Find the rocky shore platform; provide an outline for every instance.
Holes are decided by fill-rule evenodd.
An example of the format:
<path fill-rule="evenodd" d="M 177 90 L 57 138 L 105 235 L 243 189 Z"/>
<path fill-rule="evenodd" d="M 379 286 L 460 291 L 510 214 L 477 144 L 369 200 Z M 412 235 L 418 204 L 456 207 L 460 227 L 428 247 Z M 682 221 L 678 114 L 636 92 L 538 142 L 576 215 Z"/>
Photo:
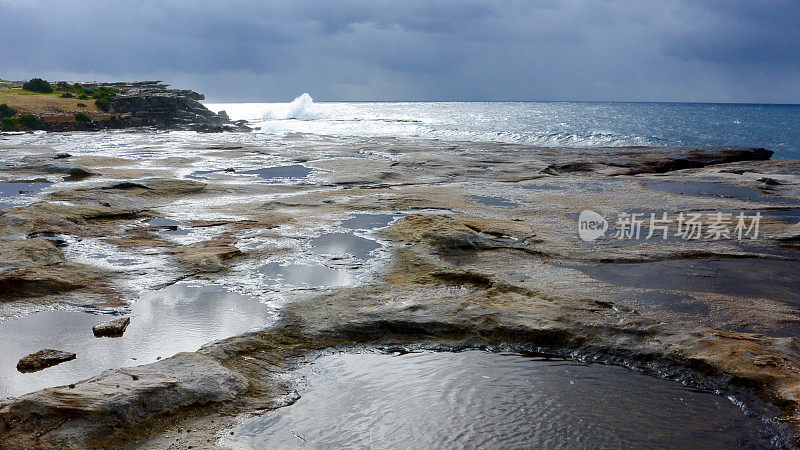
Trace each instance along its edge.
<path fill-rule="evenodd" d="M 299 135 L 251 140 L 244 137 L 201 135 L 148 158 L 87 152 L 71 155 L 45 143 L 28 145 L 0 142 L 12 164 L 0 170 L 3 181 L 38 180 L 52 182 L 33 203 L 0 209 L 0 322 L 54 308 L 122 312 L 137 297 L 136 288 L 157 277 L 161 286 L 188 279 L 253 288 L 245 282 L 266 261 L 294 255 L 298 244 L 357 218 L 391 216 L 374 234 L 389 255 L 384 264 L 331 259 L 329 268 L 360 266 L 374 275 L 338 286 L 288 290 L 274 326 L 231 337 L 145 365 L 110 368 L 87 380 L 28 393 L 0 402 L 0 443 L 9 448 L 208 448 L 243 418 L 292 403 L 297 397 L 294 370 L 321 354 L 342 351 L 428 348 L 445 351 L 472 348 L 524 350 L 612 364 L 735 396 L 761 415 L 774 434 L 775 446 L 795 447 L 800 426 L 800 282 L 797 271 L 800 254 L 800 161 L 770 161 L 772 152 L 758 148 L 618 148 L 560 149 L 484 143 L 345 138 Z M 75 258 L 69 249 L 77 240 L 102 242 L 126 254 L 166 261 L 166 265 L 125 271 Z M 658 234 L 649 214 L 659 218 L 690 214 L 705 230 L 698 239 Z M 606 235 L 584 241 L 578 231 L 580 213 L 587 209 L 608 220 Z M 752 237 L 752 219 L 738 240 L 735 218 L 759 216 L 758 237 Z M 646 217 L 639 234 L 626 234 L 625 213 Z M 722 217 L 731 219 L 728 237 L 705 234 Z M 179 240 L 166 233 L 178 230 L 196 238 Z"/>

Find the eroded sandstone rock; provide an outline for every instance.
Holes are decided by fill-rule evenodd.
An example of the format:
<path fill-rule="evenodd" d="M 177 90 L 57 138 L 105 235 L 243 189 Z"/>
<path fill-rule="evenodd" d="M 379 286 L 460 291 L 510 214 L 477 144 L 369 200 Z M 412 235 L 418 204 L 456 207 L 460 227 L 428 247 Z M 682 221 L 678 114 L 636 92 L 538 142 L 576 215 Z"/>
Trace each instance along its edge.
<path fill-rule="evenodd" d="M 4 426 L 1 444 L 8 447 L 45 448 L 86 448 L 90 439 L 113 435 L 120 427 L 129 428 L 161 415 L 190 406 L 230 400 L 243 393 L 248 387 L 247 379 L 224 367 L 210 358 L 192 353 L 180 353 L 172 357 L 150 365 L 110 370 L 94 378 L 73 385 L 46 389 L 0 403 L 0 417 Z"/>
<path fill-rule="evenodd" d="M 93 334 L 97 337 L 117 337 L 122 336 L 125 330 L 130 323 L 130 317 L 124 317 L 106 322 L 96 325 L 92 328 Z"/>
<path fill-rule="evenodd" d="M 198 272 L 218 272 L 228 267 L 226 262 L 230 259 L 243 254 L 238 248 L 234 246 L 235 240 L 228 238 L 220 238 L 203 242 L 198 245 L 186 247 L 182 248 L 182 254 L 179 259 L 181 263 Z"/>
<path fill-rule="evenodd" d="M 17 369 L 21 372 L 29 372 L 41 370 L 76 358 L 76 354 L 68 352 L 50 349 L 44 349 L 21 358 L 17 364 Z"/>

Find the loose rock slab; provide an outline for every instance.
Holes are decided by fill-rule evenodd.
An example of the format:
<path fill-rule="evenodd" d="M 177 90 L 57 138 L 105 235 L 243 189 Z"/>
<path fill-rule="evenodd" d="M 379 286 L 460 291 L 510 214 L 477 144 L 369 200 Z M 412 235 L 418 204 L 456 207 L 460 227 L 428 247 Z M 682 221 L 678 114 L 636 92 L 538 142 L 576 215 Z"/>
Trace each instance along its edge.
<path fill-rule="evenodd" d="M 76 358 L 76 354 L 52 349 L 44 349 L 24 357 L 20 359 L 17 365 L 17 369 L 21 372 L 29 372 L 36 371 L 59 364 L 63 362 L 72 360 Z"/>
<path fill-rule="evenodd" d="M 122 336 L 127 327 L 130 323 L 130 317 L 124 317 L 106 322 L 93 326 L 93 334 L 97 337 L 118 337 Z"/>

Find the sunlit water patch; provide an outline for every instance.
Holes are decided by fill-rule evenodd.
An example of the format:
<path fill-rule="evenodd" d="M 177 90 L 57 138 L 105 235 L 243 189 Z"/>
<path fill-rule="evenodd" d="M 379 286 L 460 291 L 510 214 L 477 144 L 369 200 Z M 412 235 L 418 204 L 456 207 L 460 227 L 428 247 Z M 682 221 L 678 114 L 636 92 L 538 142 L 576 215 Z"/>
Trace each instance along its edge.
<path fill-rule="evenodd" d="M 313 102 L 310 96 L 304 95 L 289 103 L 246 103 L 206 104 L 213 111 L 226 110 L 232 119 L 245 119 L 258 129 L 254 135 L 305 133 L 335 136 L 385 136 L 462 141 L 504 142 L 546 147 L 667 146 L 725 145 L 738 146 L 761 146 L 776 152 L 776 159 L 800 158 L 800 129 L 796 126 L 800 105 L 710 104 L 690 103 L 568 102 L 355 102 L 343 103 Z"/>
<path fill-rule="evenodd" d="M 185 351 L 193 351 L 210 342 L 268 326 L 275 320 L 275 310 L 252 296 L 231 292 L 217 285 L 201 285 L 190 283 L 181 283 L 156 291 L 146 291 L 130 306 L 130 324 L 121 338 L 98 338 L 93 335 L 92 326 L 116 318 L 110 315 L 75 311 L 47 311 L 0 323 L 0 340 L 4 349 L 0 354 L 0 397 L 15 396 L 47 387 L 73 383 L 96 375 L 105 369 L 145 364 Z M 77 355 L 76 359 L 37 372 L 22 374 L 15 367 L 19 358 L 44 348 L 52 348 L 71 352 Z"/>
<path fill-rule="evenodd" d="M 340 354 L 322 357 L 300 371 L 305 380 L 300 399 L 292 405 L 246 420 L 223 437 L 219 444 L 236 449 L 292 448 L 687 448 L 770 447 L 769 431 L 761 420 L 745 415 L 740 408 L 723 396 L 690 389 L 678 383 L 650 377 L 618 367 L 473 351 L 457 353 L 422 352 L 393 356 L 382 354 Z"/>

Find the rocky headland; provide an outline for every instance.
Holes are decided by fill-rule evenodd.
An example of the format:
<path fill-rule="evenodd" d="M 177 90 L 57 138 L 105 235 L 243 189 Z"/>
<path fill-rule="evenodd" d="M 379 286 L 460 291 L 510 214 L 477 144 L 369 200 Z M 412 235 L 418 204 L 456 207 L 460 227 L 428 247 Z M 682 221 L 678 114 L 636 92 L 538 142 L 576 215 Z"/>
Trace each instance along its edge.
<path fill-rule="evenodd" d="M 37 90 L 24 89 L 29 83 L 19 82 L 0 82 L 0 104 L 5 106 L 5 114 L 0 109 L 0 131 L 34 130 L 38 129 L 50 131 L 94 131 L 108 129 L 144 128 L 158 130 L 187 130 L 203 132 L 250 131 L 243 122 L 232 122 L 225 112 L 214 113 L 200 103 L 205 95 L 189 90 L 173 89 L 160 81 L 114 82 L 109 83 L 89 82 L 72 83 L 63 81 L 51 84 L 42 80 L 44 84 Z"/>

